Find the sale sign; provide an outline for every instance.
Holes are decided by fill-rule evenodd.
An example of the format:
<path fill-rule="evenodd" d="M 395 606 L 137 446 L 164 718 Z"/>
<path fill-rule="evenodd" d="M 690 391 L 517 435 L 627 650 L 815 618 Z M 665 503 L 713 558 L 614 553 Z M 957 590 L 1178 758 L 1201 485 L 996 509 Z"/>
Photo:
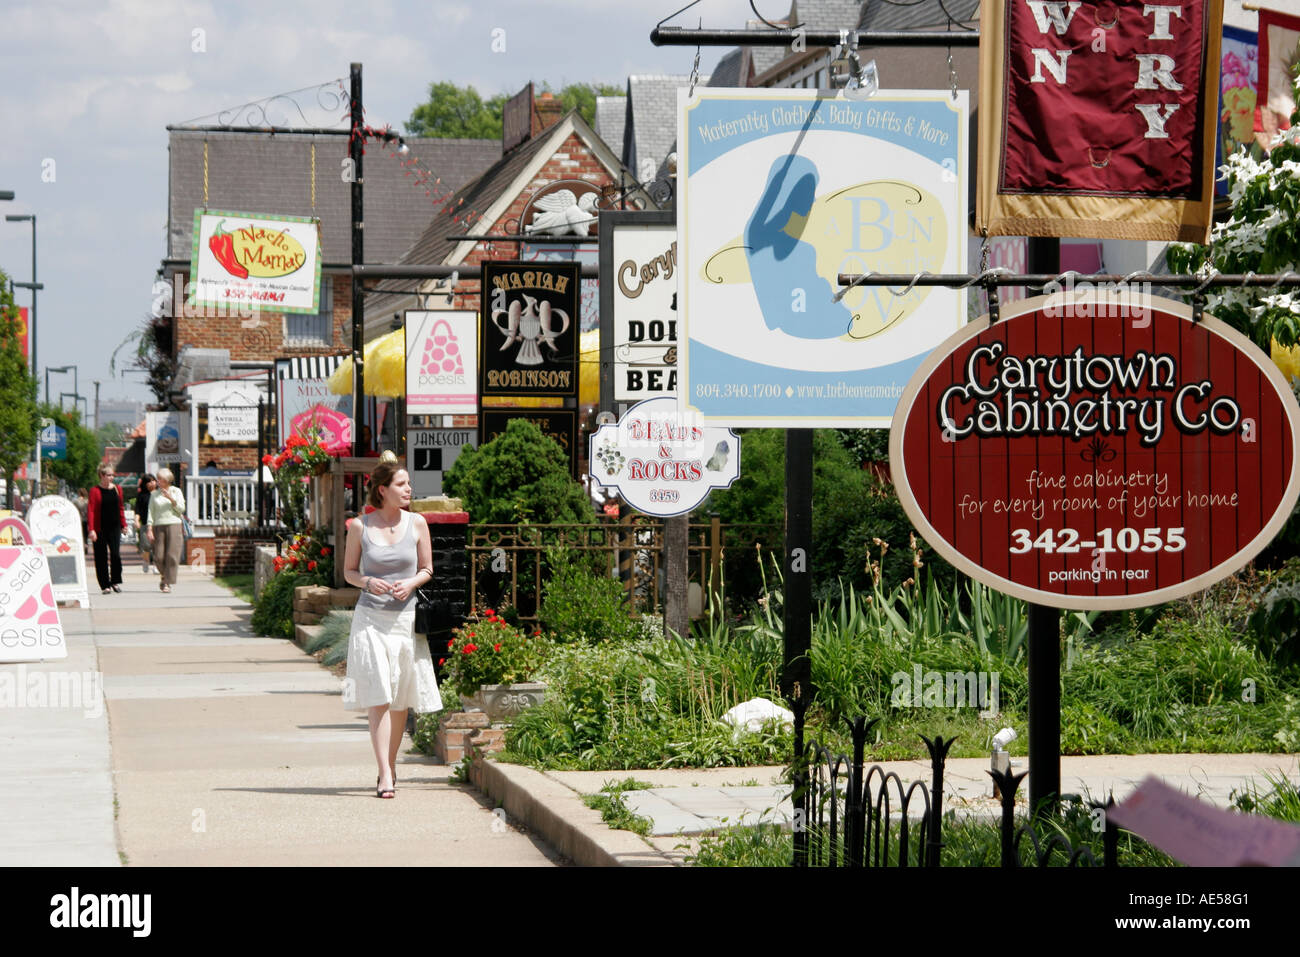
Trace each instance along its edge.
<path fill-rule="evenodd" d="M 1292 391 L 1275 365 L 1246 338 L 1210 316 L 1192 323 L 1188 306 L 1156 297 L 1110 297 L 1078 291 L 1028 300 L 1004 311 L 1005 320 L 992 325 L 984 316 L 933 352 L 914 377 L 899 404 L 891 435 L 891 465 L 901 500 L 916 529 L 954 566 L 997 589 L 1040 604 L 1073 609 L 1119 609 L 1154 604 L 1199 591 L 1239 569 L 1268 544 L 1292 511 L 1300 491 L 1297 463 L 1300 417 Z"/>
<path fill-rule="evenodd" d="M 31 544 L 33 535 L 18 518 L 6 518 L 1 525 L 17 529 L 28 544 L 0 546 L 0 662 L 30 661 L 67 657 L 67 645 L 61 626 L 45 553 L 39 545 Z"/>
<path fill-rule="evenodd" d="M 1134 0 L 985 0 L 980 11 L 980 120 L 976 229 L 991 235 L 1057 236 L 1207 242 L 1211 222 L 1223 0 L 1185 0 L 1181 5 Z"/>

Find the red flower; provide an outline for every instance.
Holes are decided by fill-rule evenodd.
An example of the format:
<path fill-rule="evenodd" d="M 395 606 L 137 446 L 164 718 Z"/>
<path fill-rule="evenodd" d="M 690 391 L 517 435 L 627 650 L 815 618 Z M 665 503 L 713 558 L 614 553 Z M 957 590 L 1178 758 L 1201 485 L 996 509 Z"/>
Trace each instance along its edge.
<path fill-rule="evenodd" d="M 322 557 L 327 556 L 331 553 L 331 549 L 327 546 L 321 548 L 320 553 Z"/>
<path fill-rule="evenodd" d="M 269 454 L 265 454 L 262 458 L 263 465 L 268 466 L 272 464 L 274 460 L 273 456 Z"/>
<path fill-rule="evenodd" d="M 497 642 L 494 646 L 494 651 L 496 652 L 500 652 L 501 650 L 501 644 Z"/>
<path fill-rule="evenodd" d="M 312 560 L 307 563 L 308 570 L 315 570 L 317 566 L 317 561 Z"/>
<path fill-rule="evenodd" d="M 485 609 L 484 614 L 490 618 L 496 614 L 493 609 L 487 608 L 489 609 Z"/>
<path fill-rule="evenodd" d="M 454 638 L 453 640 L 449 640 L 447 643 L 447 649 L 449 650 L 453 647 L 454 643 Z"/>
<path fill-rule="evenodd" d="M 440 658 L 438 662 L 439 667 L 443 666 L 445 664 L 446 660 L 445 658 Z"/>
<path fill-rule="evenodd" d="M 462 650 L 463 655 L 468 655 L 477 650 L 477 646 L 471 643 L 466 645 Z"/>

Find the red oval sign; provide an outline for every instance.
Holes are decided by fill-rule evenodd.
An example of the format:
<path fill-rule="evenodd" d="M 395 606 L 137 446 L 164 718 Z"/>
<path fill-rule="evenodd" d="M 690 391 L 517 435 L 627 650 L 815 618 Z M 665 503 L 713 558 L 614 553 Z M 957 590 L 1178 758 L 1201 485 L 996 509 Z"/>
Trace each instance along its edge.
<path fill-rule="evenodd" d="M 1206 588 L 1241 567 L 1269 543 L 1291 512 L 1300 491 L 1295 452 L 1300 445 L 1300 414 L 1291 389 L 1277 367 L 1241 334 L 1209 316 L 1193 324 L 1190 307 L 1149 296 L 1123 304 L 1090 295 L 1081 298 L 1041 297 L 1011 306 L 994 326 L 984 316 L 941 345 L 918 370 L 899 401 L 891 432 L 891 466 L 904 509 L 927 541 L 954 566 L 997 589 L 1040 604 L 1064 608 L 1130 608 L 1162 602 Z"/>

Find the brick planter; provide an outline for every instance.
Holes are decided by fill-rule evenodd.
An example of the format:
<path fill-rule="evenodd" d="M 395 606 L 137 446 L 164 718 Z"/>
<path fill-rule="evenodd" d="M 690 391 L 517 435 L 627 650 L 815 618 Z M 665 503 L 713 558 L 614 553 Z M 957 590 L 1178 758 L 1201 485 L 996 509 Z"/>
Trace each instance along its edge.
<path fill-rule="evenodd" d="M 504 749 L 504 729 L 490 727 L 490 721 L 486 713 L 457 711 L 446 714 L 440 720 L 434 743 L 434 756 L 447 765 L 457 764 L 477 749 L 483 753 L 495 753 Z"/>

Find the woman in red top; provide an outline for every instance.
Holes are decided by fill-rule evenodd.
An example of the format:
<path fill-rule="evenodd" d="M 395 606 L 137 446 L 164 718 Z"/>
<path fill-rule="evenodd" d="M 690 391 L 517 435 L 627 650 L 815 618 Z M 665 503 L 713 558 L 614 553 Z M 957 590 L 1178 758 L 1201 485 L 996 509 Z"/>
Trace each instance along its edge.
<path fill-rule="evenodd" d="M 100 484 L 90 490 L 87 511 L 87 522 L 89 530 L 89 541 L 93 543 L 96 574 L 102 593 L 121 592 L 122 568 L 119 550 L 121 534 L 126 527 L 123 496 L 112 482 L 114 471 L 109 465 L 101 465 L 98 470 Z"/>

